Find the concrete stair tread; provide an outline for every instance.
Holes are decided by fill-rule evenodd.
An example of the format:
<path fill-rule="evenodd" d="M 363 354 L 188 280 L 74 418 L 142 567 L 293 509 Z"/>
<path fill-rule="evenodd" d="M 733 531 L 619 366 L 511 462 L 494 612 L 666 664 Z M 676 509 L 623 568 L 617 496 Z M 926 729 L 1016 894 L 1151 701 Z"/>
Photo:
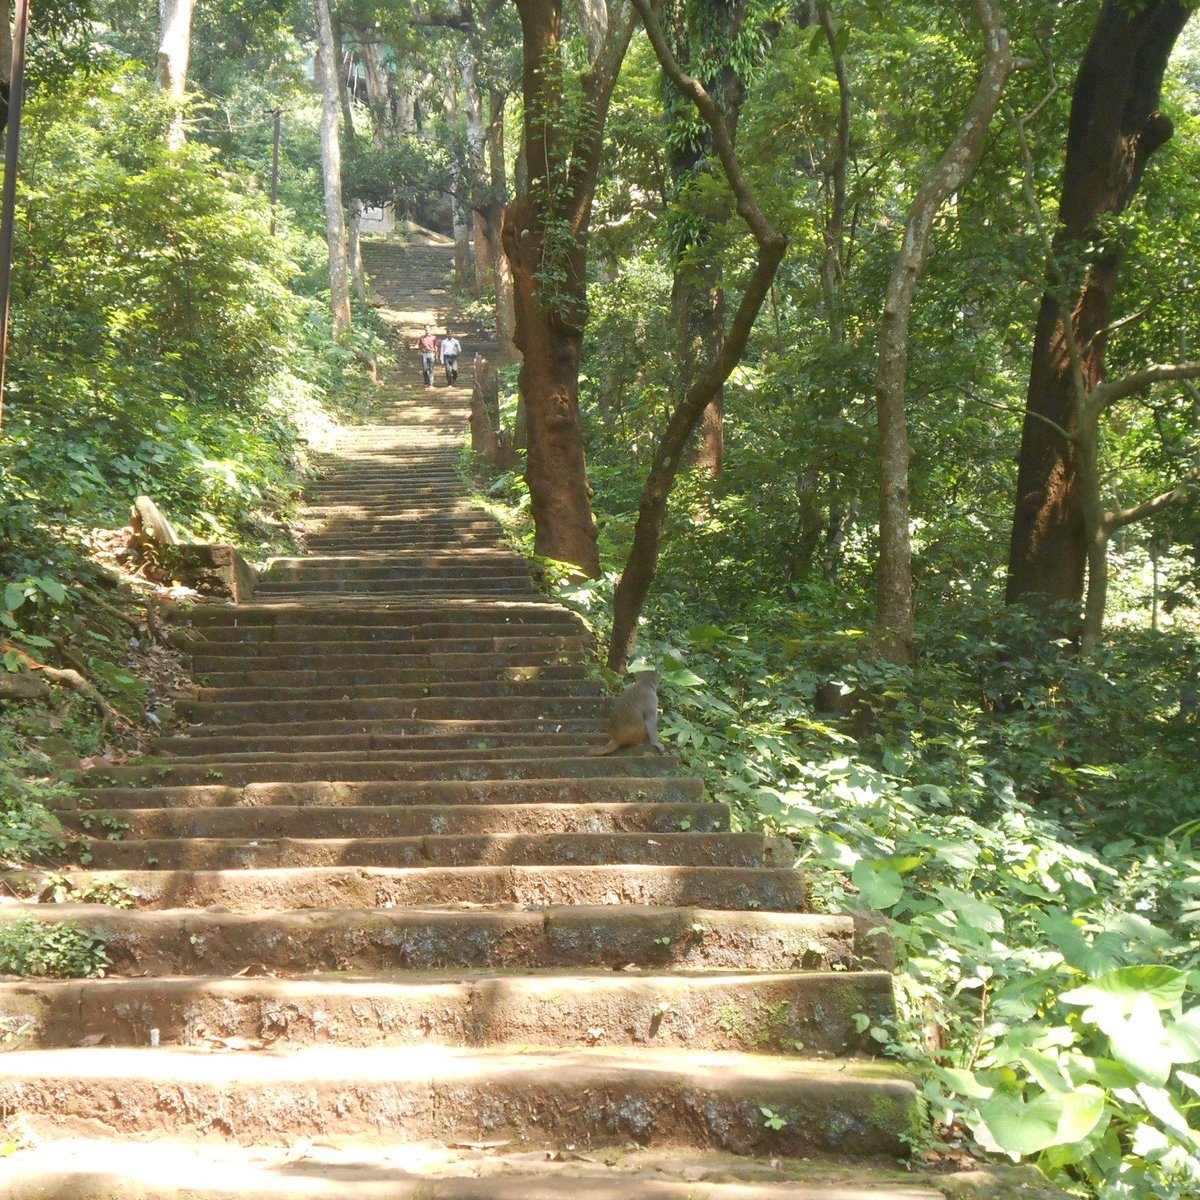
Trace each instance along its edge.
<path fill-rule="evenodd" d="M 280 1147 L 174 1143 L 169 1141 L 118 1146 L 102 1140 L 56 1139 L 10 1157 L 5 1200 L 90 1200 L 118 1194 L 122 1184 L 135 1186 L 138 1200 L 563 1200 L 567 1196 L 588 1200 L 943 1200 L 939 1176 L 927 1181 L 883 1163 L 868 1166 L 833 1163 L 769 1166 L 717 1154 L 613 1151 L 598 1157 L 577 1153 L 554 1141 L 522 1154 L 480 1138 L 474 1146 L 410 1143 L 390 1139 L 376 1146 L 335 1147 L 328 1139 Z"/>

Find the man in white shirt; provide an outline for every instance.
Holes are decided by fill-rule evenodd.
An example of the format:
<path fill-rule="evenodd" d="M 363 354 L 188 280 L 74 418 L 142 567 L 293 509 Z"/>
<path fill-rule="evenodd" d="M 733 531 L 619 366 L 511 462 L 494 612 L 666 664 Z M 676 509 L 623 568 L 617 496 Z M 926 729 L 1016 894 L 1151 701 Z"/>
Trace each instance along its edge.
<path fill-rule="evenodd" d="M 458 375 L 458 358 L 461 353 L 461 343 L 448 329 L 440 344 L 440 359 L 445 368 L 447 387 L 457 382 Z"/>

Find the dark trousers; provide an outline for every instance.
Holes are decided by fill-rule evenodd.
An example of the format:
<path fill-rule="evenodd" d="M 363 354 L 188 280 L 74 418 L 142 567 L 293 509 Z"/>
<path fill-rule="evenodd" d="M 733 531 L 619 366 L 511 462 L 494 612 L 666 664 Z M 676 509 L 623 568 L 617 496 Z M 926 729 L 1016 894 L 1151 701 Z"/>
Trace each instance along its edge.
<path fill-rule="evenodd" d="M 443 360 L 443 364 L 445 368 L 446 380 L 448 385 L 456 382 L 458 377 L 458 355 L 446 355 Z"/>

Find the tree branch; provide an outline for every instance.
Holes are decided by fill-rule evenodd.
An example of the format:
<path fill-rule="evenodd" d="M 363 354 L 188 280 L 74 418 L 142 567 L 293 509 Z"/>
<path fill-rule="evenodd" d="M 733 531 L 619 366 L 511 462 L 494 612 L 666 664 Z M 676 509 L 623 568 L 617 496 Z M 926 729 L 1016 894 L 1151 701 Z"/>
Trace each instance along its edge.
<path fill-rule="evenodd" d="M 1172 364 L 1155 364 L 1113 380 L 1101 382 L 1093 389 L 1088 399 L 1089 408 L 1095 415 L 1099 415 L 1118 402 L 1146 389 L 1158 382 L 1184 382 L 1200 377 L 1200 361 Z"/>
<path fill-rule="evenodd" d="M 1105 512 L 1103 520 L 1104 533 L 1107 538 L 1118 529 L 1153 516 L 1164 510 L 1184 503 L 1195 495 L 1200 481 L 1200 463 L 1186 473 L 1173 488 L 1141 503 L 1122 510 Z"/>

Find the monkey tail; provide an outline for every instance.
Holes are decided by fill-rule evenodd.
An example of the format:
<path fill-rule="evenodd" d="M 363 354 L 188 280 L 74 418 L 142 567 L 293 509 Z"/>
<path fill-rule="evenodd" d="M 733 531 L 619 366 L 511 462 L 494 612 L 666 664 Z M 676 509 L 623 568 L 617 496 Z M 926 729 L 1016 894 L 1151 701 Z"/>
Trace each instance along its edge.
<path fill-rule="evenodd" d="M 604 746 L 593 750 L 589 752 L 589 756 L 594 757 L 605 756 L 614 752 L 620 748 L 620 744 L 614 740 L 610 739 Z"/>

